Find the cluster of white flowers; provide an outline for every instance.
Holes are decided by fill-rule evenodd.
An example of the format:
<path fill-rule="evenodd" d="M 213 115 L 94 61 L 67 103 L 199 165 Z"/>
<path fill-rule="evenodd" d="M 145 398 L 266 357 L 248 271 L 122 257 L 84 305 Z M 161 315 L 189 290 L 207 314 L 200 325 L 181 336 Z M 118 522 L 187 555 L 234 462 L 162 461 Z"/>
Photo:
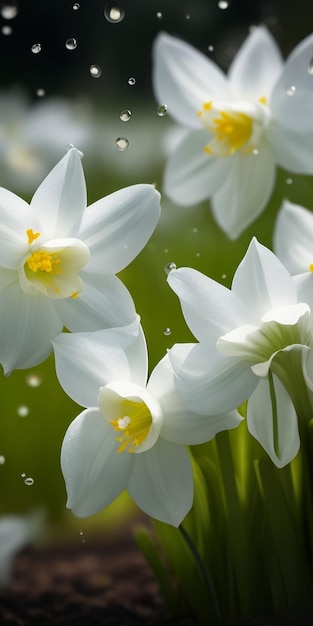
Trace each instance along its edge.
<path fill-rule="evenodd" d="M 79 517 L 89 516 L 106 507 L 126 488 L 140 508 L 154 518 L 178 527 L 193 505 L 192 464 L 187 446 L 207 442 L 221 431 L 236 428 L 243 419 L 238 409 L 245 401 L 248 430 L 259 441 L 275 465 L 283 468 L 299 451 L 298 407 L 304 405 L 292 377 L 297 370 L 307 394 L 307 412 L 311 416 L 313 408 L 313 299 L 312 254 L 313 214 L 286 201 L 280 212 L 275 233 L 276 255 L 253 238 L 234 276 L 230 290 L 192 268 L 173 269 L 168 276 L 168 284 L 180 299 L 183 315 L 198 343 L 174 345 L 148 376 L 148 361 L 145 337 L 131 295 L 116 274 L 128 265 L 144 247 L 157 225 L 160 212 L 160 195 L 151 184 L 139 184 L 117 191 L 86 208 L 86 189 L 80 151 L 72 147 L 40 185 L 29 204 L 5 188 L 0 189 L 0 361 L 6 373 L 41 363 L 54 348 L 57 378 L 68 395 L 84 408 L 68 428 L 62 445 L 61 464 L 68 495 L 67 505 Z M 177 203 L 190 204 L 212 197 L 212 211 L 220 227 L 231 237 L 237 237 L 263 210 L 273 190 L 276 165 L 305 174 L 313 174 L 312 77 L 307 70 L 313 55 L 313 35 L 296 48 L 284 65 L 273 38 L 264 27 L 257 27 L 248 36 L 225 77 L 218 67 L 185 42 L 161 33 L 154 44 L 154 87 L 159 104 L 166 102 L 168 113 L 188 130 L 167 161 L 163 190 Z"/>

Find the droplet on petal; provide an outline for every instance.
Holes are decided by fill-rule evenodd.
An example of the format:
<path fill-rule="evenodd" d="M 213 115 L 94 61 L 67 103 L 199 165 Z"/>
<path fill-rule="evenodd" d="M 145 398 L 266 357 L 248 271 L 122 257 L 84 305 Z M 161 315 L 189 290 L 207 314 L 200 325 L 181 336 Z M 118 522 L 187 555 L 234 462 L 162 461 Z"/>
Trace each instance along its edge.
<path fill-rule="evenodd" d="M 33 54 L 37 54 L 41 52 L 42 48 L 42 47 L 40 43 L 36 43 L 31 46 L 31 51 Z"/>
<path fill-rule="evenodd" d="M 168 275 L 171 271 L 176 269 L 176 264 L 174 262 L 170 262 L 166 264 L 164 269 L 166 274 Z"/>
<path fill-rule="evenodd" d="M 130 77 L 128 80 L 128 84 L 132 86 L 135 85 L 136 81 L 137 80 L 133 77 Z"/>
<path fill-rule="evenodd" d="M 130 110 L 124 110 L 120 113 L 120 117 L 119 115 L 121 121 L 126 122 L 130 120 L 132 113 Z"/>
<path fill-rule="evenodd" d="M 158 106 L 157 113 L 159 117 L 161 117 L 165 116 L 167 113 L 167 105 L 165 104 Z"/>
<path fill-rule="evenodd" d="M 29 412 L 29 408 L 25 405 L 20 405 L 17 409 L 17 413 L 19 417 L 24 417 L 28 416 Z"/>
<path fill-rule="evenodd" d="M 0 8 L 0 12 L 1 16 L 5 19 L 11 19 L 15 18 L 18 13 L 18 8 L 19 10 L 18 4 L 19 3 L 14 0 L 5 0 L 7 1 L 1 3 Z"/>
<path fill-rule="evenodd" d="M 77 45 L 77 40 L 74 38 L 69 38 L 68 40 L 67 38 L 65 45 L 68 50 L 72 50 L 76 49 Z"/>
<path fill-rule="evenodd" d="M 115 144 L 116 148 L 120 151 L 124 151 L 129 146 L 129 142 L 127 138 L 122 137 L 118 137 L 115 142 Z"/>
<path fill-rule="evenodd" d="M 98 78 L 101 76 L 102 72 L 102 70 L 100 66 L 98 65 L 91 65 L 90 68 L 90 75 L 94 78 Z"/>
<path fill-rule="evenodd" d="M 123 6 L 119 2 L 115 1 L 111 2 L 109 2 L 106 6 L 104 12 L 105 18 L 111 23 L 118 23 L 122 21 L 124 19 L 125 15 L 125 11 Z"/>
<path fill-rule="evenodd" d="M 288 96 L 294 96 L 296 91 L 296 87 L 293 85 L 292 85 L 287 88 L 286 92 Z"/>

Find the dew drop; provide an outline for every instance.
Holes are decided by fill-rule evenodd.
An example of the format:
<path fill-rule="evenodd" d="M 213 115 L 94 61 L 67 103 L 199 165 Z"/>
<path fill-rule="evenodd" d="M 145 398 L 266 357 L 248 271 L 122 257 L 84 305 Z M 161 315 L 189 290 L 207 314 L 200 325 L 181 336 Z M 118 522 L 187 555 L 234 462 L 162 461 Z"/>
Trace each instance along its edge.
<path fill-rule="evenodd" d="M 166 327 L 163 332 L 164 332 L 164 335 L 167 336 L 171 335 L 171 329 L 168 327 Z"/>
<path fill-rule="evenodd" d="M 161 20 L 163 16 L 162 12 L 160 11 L 159 10 L 156 14 L 157 19 Z"/>
<path fill-rule="evenodd" d="M 36 93 L 37 97 L 44 97 L 46 94 L 45 90 L 42 88 L 40 88 L 36 90 Z"/>
<path fill-rule="evenodd" d="M 29 408 L 25 405 L 20 405 L 17 409 L 17 413 L 19 417 L 24 417 L 28 416 L 29 412 Z"/>
<path fill-rule="evenodd" d="M 4 25 L 1 30 L 1 31 L 3 35 L 7 35 L 7 36 L 12 34 L 13 30 L 11 26 L 5 25 Z"/>
<path fill-rule="evenodd" d="M 291 86 L 287 88 L 286 92 L 288 96 L 292 96 L 294 95 L 296 91 L 296 87 L 293 85 L 291 85 Z"/>
<path fill-rule="evenodd" d="M 293 179 L 289 177 L 286 179 L 286 184 L 289 185 L 291 185 L 293 183 Z"/>
<path fill-rule="evenodd" d="M 98 78 L 101 76 L 102 72 L 102 70 L 100 66 L 96 65 L 91 65 L 90 68 L 90 75 L 94 78 Z"/>
<path fill-rule="evenodd" d="M 165 116 L 167 113 L 167 105 L 165 104 L 158 106 L 157 113 L 159 117 L 161 117 Z"/>
<path fill-rule="evenodd" d="M 33 54 L 37 54 L 41 52 L 42 48 L 42 47 L 40 43 L 36 43 L 31 46 L 31 51 Z"/>
<path fill-rule="evenodd" d="M 118 137 L 115 142 L 116 149 L 117 148 L 119 151 L 123 151 L 128 148 L 129 144 L 129 142 L 127 138 L 122 137 Z"/>
<path fill-rule="evenodd" d="M 78 3 L 74 3 L 72 8 L 73 8 L 74 11 L 76 11 L 80 9 L 80 4 Z"/>
<path fill-rule="evenodd" d="M 68 50 L 72 50 L 76 49 L 77 45 L 77 40 L 74 38 L 69 38 L 68 40 L 67 38 L 65 45 Z"/>
<path fill-rule="evenodd" d="M 121 22 L 124 18 L 125 16 L 125 12 L 124 8 L 119 2 L 113 1 L 114 2 L 109 2 L 106 6 L 104 12 L 105 18 L 111 23 L 117 23 Z"/>
<path fill-rule="evenodd" d="M 308 73 L 311 75 L 313 75 L 313 57 L 312 57 L 309 64 L 308 69 Z"/>
<path fill-rule="evenodd" d="M 28 478 L 25 478 L 24 483 L 28 486 L 32 486 L 34 483 L 34 479 L 30 477 L 26 477 Z"/>
<path fill-rule="evenodd" d="M 0 465 L 4 465 L 5 463 L 5 456 L 1 455 L 0 456 Z"/>
<path fill-rule="evenodd" d="M 219 9 L 224 10 L 228 8 L 229 6 L 229 2 L 226 0 L 219 0 L 218 4 L 218 8 L 221 8 Z"/>
<path fill-rule="evenodd" d="M 214 46 L 213 45 L 209 45 L 208 48 L 208 49 L 210 52 L 214 51 Z"/>
<path fill-rule="evenodd" d="M 136 81 L 137 80 L 133 77 L 130 77 L 128 80 L 128 84 L 132 86 L 135 85 Z"/>
<path fill-rule="evenodd" d="M 0 8 L 0 12 L 2 17 L 9 20 L 15 18 L 18 13 L 18 3 L 14 0 L 8 0 L 5 2 L 1 3 Z"/>
<path fill-rule="evenodd" d="M 168 276 L 171 271 L 176 269 L 176 264 L 174 262 L 170 262 L 166 264 L 164 269 L 166 274 L 167 274 Z"/>
<path fill-rule="evenodd" d="M 42 378 L 40 375 L 34 374 L 30 374 L 28 375 L 27 375 L 25 380 L 27 385 L 33 388 L 39 387 L 40 386 L 42 382 Z"/>
<path fill-rule="evenodd" d="M 132 113 L 130 110 L 124 110 L 120 113 L 120 117 L 119 115 L 121 121 L 126 122 L 130 120 Z"/>

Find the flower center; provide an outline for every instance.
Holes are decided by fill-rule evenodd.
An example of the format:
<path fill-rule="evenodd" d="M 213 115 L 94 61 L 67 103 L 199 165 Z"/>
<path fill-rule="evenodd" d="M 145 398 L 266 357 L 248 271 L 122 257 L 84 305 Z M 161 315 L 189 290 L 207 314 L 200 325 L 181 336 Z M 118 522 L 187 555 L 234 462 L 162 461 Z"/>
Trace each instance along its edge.
<path fill-rule="evenodd" d="M 117 452 L 122 452 L 126 450 L 131 453 L 145 441 L 151 427 L 152 421 L 152 416 L 146 404 L 142 401 L 136 401 L 128 399 L 123 399 L 120 406 L 121 414 L 116 420 L 109 421 L 113 428 L 123 434 L 117 437 L 117 441 L 121 444 Z"/>
<path fill-rule="evenodd" d="M 28 257 L 26 263 L 30 271 L 35 272 L 35 273 L 39 271 L 50 273 L 59 274 L 61 273 L 61 269 L 57 267 L 61 264 L 61 259 L 55 256 L 57 254 L 49 253 L 44 251 L 38 250 Z"/>

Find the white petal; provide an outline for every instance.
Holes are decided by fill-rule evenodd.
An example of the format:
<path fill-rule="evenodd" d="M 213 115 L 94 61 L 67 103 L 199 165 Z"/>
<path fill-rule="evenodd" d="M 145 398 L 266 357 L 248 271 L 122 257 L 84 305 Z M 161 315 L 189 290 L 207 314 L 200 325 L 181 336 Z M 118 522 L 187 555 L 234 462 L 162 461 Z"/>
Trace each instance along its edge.
<path fill-rule="evenodd" d="M 214 437 L 216 433 L 226 429 L 235 428 L 242 419 L 235 410 L 231 413 L 208 417 L 197 414 L 188 409 L 184 400 L 175 387 L 175 380 L 173 371 L 170 364 L 169 356 L 167 354 L 157 365 L 151 374 L 148 384 L 148 388 L 160 402 L 163 412 L 163 423 L 161 431 L 161 437 L 174 443 L 190 445 L 202 443 L 208 441 Z"/>
<path fill-rule="evenodd" d="M 297 304 L 297 292 L 293 281 L 287 270 L 275 255 L 268 249 L 253 238 L 243 259 L 237 269 L 232 284 L 232 290 L 245 303 L 250 315 L 250 323 L 258 323 L 261 318 L 267 311 L 280 308 L 286 306 Z"/>
<path fill-rule="evenodd" d="M 284 69 L 272 93 L 270 105 L 274 117 L 280 121 L 285 127 L 288 130 L 305 133 L 308 129 L 312 128 L 312 116 L 313 100 L 312 77 L 311 70 L 313 54 L 313 35 L 311 34 L 296 46 L 286 61 Z"/>
<path fill-rule="evenodd" d="M 276 164 L 285 169 L 294 173 L 311 174 L 313 169 L 313 153 L 312 149 L 313 141 L 313 131 L 308 127 L 299 132 L 295 131 L 291 128 L 286 128 L 276 119 L 271 122 L 266 131 L 267 141 L 270 146 Z"/>
<path fill-rule="evenodd" d="M 17 276 L 17 272 L 13 270 L 9 270 L 1 268 L 0 269 L 0 293 L 5 289 L 13 282 L 16 280 Z"/>
<path fill-rule="evenodd" d="M 40 230 L 40 223 L 34 212 L 26 202 L 11 192 L 3 188 L 0 188 L 0 266 L 9 269 L 17 269 L 21 261 L 29 248 L 27 235 L 26 231 L 31 228 L 35 231 Z"/>
<path fill-rule="evenodd" d="M 97 409 L 87 409 L 80 414 L 70 425 L 64 437 L 61 453 L 61 465 L 66 485 L 68 498 L 67 505 L 78 517 L 87 517 L 100 511 L 113 501 L 124 489 L 134 460 L 134 455 L 117 452 L 118 444 L 116 440 L 116 433 Z"/>
<path fill-rule="evenodd" d="M 128 488 L 130 494 L 136 503 L 145 513 L 154 518 L 177 527 L 182 521 L 192 506 L 193 498 L 193 482 L 190 457 L 185 447 L 173 444 L 159 438 L 154 447 L 144 453 L 136 455 L 136 461 L 129 479 Z"/>
<path fill-rule="evenodd" d="M 197 203 L 210 197 L 224 182 L 228 169 L 226 160 L 217 159 L 207 154 L 204 149 L 210 140 L 210 135 L 208 131 L 202 130 L 193 131 L 184 136 L 168 159 L 165 167 L 164 178 L 164 192 L 175 202 L 182 205 L 188 205 Z"/>
<path fill-rule="evenodd" d="M 258 144 L 257 153 L 246 155 L 237 153 L 227 158 L 228 172 L 219 190 L 213 194 L 212 207 L 213 214 L 218 224 L 231 239 L 235 239 L 258 217 L 265 207 L 271 195 L 275 180 L 275 167 L 272 155 L 267 144 L 263 140 Z"/>
<path fill-rule="evenodd" d="M 186 42 L 161 32 L 156 38 L 153 49 L 153 60 L 154 64 L 152 77 L 155 94 L 159 104 L 166 104 L 168 113 L 179 123 L 190 128 L 199 128 L 198 112 L 202 107 L 203 103 L 213 98 L 229 100 L 231 96 L 225 76 L 219 68 L 209 59 Z"/>
<path fill-rule="evenodd" d="M 285 200 L 281 207 L 276 221 L 274 233 L 274 252 L 292 275 L 309 271 L 310 265 L 313 264 L 313 252 L 312 248 L 313 234 L 313 216 L 312 212 L 300 206 Z"/>
<path fill-rule="evenodd" d="M 168 353 L 171 364 L 175 374 L 175 385 L 187 407 L 191 410 L 202 415 L 214 416 L 229 412 L 237 408 L 251 395 L 257 384 L 257 379 L 248 364 L 237 358 L 225 357 L 217 352 L 207 343 L 197 344 L 175 344 Z"/>
<path fill-rule="evenodd" d="M 238 325 L 242 324 L 246 316 L 246 312 L 244 307 L 238 297 L 228 289 L 200 272 L 191 268 L 180 268 L 177 270 L 172 270 L 168 276 L 168 282 L 170 286 L 179 298 L 184 316 L 189 327 L 196 338 L 201 341 L 210 339 L 215 340 L 221 335 Z"/>
<path fill-rule="evenodd" d="M 256 390 L 249 399 L 247 411 L 247 418 L 248 428 L 250 432 L 261 444 L 275 465 L 280 468 L 285 466 L 297 455 L 300 444 L 296 412 L 286 390 L 277 378 L 273 375 L 273 383 L 276 400 L 277 422 L 277 429 L 273 422 L 273 410 L 268 379 L 261 379 Z"/>
<path fill-rule="evenodd" d="M 269 98 L 273 86 L 281 73 L 283 66 L 283 59 L 274 39 L 264 25 L 253 29 L 244 42 L 230 66 L 228 74 L 232 88 L 238 99 L 257 100 L 261 97 Z"/>
<path fill-rule="evenodd" d="M 97 406 L 98 402 L 99 388 L 115 380 L 132 381 L 145 385 L 147 373 L 147 363 L 146 348 L 143 334 L 137 320 L 133 324 L 124 327 L 84 333 L 62 333 L 53 341 L 56 363 L 56 373 L 60 383 L 68 395 L 76 402 L 85 407 Z"/>
<path fill-rule="evenodd" d="M 118 277 L 109 275 L 107 276 L 99 276 L 82 271 L 80 275 L 84 285 L 83 291 L 79 293 L 78 297 L 55 301 L 56 308 L 63 322 L 64 326 L 73 331 L 91 331 L 109 327 L 124 326 L 129 324 L 136 318 L 136 314 L 133 301 L 130 294 Z"/>
<path fill-rule="evenodd" d="M 86 188 L 84 175 L 82 167 L 80 154 L 75 148 L 71 148 L 67 153 L 48 175 L 38 188 L 33 197 L 31 203 L 31 207 L 36 210 L 44 227 L 47 238 L 77 236 L 83 213 L 86 207 Z"/>
<path fill-rule="evenodd" d="M 297 289 L 299 302 L 307 303 L 310 307 L 311 311 L 313 311 L 313 276 L 312 272 L 304 272 L 306 273 L 299 274 L 293 277 L 294 282 Z"/>
<path fill-rule="evenodd" d="M 0 325 L 1 329 L 0 346 L 0 360 L 7 375 L 14 369 L 23 369 L 33 367 L 46 359 L 52 350 L 51 341 L 62 329 L 62 323 L 56 312 L 51 300 L 42 295 L 29 296 L 21 291 L 17 280 L 0 293 Z"/>
<path fill-rule="evenodd" d="M 86 267 L 86 271 L 98 274 L 115 274 L 123 269 L 139 254 L 150 238 L 158 222 L 160 214 L 160 195 L 152 185 L 138 184 L 120 190 L 100 200 L 88 207 L 83 216 L 79 236 L 90 249 L 91 257 Z"/>

